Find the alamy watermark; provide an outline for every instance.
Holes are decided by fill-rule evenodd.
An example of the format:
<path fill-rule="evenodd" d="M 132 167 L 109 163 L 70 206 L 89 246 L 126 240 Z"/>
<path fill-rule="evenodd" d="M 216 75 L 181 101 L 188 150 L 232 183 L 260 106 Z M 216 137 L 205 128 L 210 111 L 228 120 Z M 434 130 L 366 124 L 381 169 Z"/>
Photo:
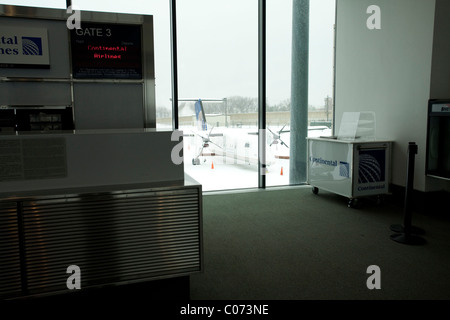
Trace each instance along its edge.
<path fill-rule="evenodd" d="M 367 288 L 371 290 L 376 289 L 381 289 L 381 270 L 379 266 L 375 265 L 371 265 L 367 268 L 366 273 L 371 274 L 368 278 L 366 282 L 366 284 Z"/>
<path fill-rule="evenodd" d="M 71 274 L 68 278 L 66 282 L 66 284 L 67 288 L 71 290 L 75 289 L 80 290 L 81 288 L 81 270 L 79 266 L 75 265 L 71 265 L 67 267 L 66 273 Z"/>
<path fill-rule="evenodd" d="M 66 281 L 66 285 L 69 290 L 75 290 L 73 289 L 81 290 L 81 270 L 79 266 L 75 265 L 71 265 L 67 267 L 66 273 L 71 274 Z M 381 270 L 379 266 L 375 265 L 370 265 L 365 272 L 368 274 L 372 274 L 368 278 L 366 282 L 367 288 L 371 290 L 376 289 L 381 289 Z"/>
<path fill-rule="evenodd" d="M 171 141 L 178 142 L 172 149 L 171 154 L 171 160 L 175 165 L 179 165 L 183 163 L 183 140 L 181 139 L 183 136 L 183 131 L 177 130 L 173 130 L 171 137 Z M 259 129 L 258 134 L 260 138 L 258 142 L 258 153 L 257 155 L 259 164 L 263 170 L 261 170 L 261 175 L 265 175 L 267 170 L 265 170 L 267 163 L 265 150 L 264 145 L 266 142 L 267 133 L 267 129 Z M 236 164 L 236 161 L 242 161 L 242 163 L 245 163 L 246 159 L 235 159 L 235 150 L 227 156 L 226 146 L 224 146 L 225 153 L 224 156 L 224 164 L 227 164 L 227 161 L 230 161 L 229 164 Z"/>
<path fill-rule="evenodd" d="M 70 5 L 67 9 L 67 14 L 70 14 L 66 22 L 67 28 L 71 30 L 76 29 L 81 29 L 81 11 L 79 10 L 73 9 Z"/>
<path fill-rule="evenodd" d="M 371 14 L 371 16 L 367 19 L 366 24 L 367 28 L 370 30 L 379 29 L 377 30 L 381 29 L 381 10 L 379 6 L 375 5 L 371 5 L 367 8 L 366 12 L 367 14 Z"/>

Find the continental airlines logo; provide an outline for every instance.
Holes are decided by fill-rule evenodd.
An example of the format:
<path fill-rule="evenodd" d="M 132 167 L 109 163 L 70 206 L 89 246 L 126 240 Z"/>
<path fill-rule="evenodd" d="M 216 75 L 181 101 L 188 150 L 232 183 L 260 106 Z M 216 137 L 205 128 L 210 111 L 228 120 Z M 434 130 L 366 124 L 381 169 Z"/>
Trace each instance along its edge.
<path fill-rule="evenodd" d="M 337 166 L 338 161 L 336 160 L 331 160 L 314 157 L 310 157 L 310 161 L 312 161 L 314 163 L 329 166 Z"/>
<path fill-rule="evenodd" d="M 19 41 L 21 43 L 22 51 L 22 55 L 38 55 L 42 56 L 42 39 L 35 37 L 21 37 L 21 42 L 16 35 L 12 38 L 2 36 L 0 40 L 1 47 L 0 48 L 0 55 L 20 55 L 19 45 Z"/>
<path fill-rule="evenodd" d="M 384 169 L 385 150 L 379 149 L 381 150 L 374 150 L 360 151 L 359 158 L 358 183 L 366 183 L 383 182 L 385 179 L 385 167 Z"/>
<path fill-rule="evenodd" d="M 350 176 L 350 166 L 348 162 L 340 161 L 339 164 L 339 172 L 341 177 L 344 177 L 349 178 Z"/>
<path fill-rule="evenodd" d="M 335 160 L 326 159 L 314 157 L 310 157 L 310 161 L 314 164 L 331 167 L 338 167 L 339 169 L 339 176 L 346 178 L 350 178 L 350 165 L 348 162 Z"/>
<path fill-rule="evenodd" d="M 49 61 L 48 40 L 47 29 L 41 28 L 22 28 L 6 27 L 0 26 L 0 66 L 3 67 L 49 67 Z"/>
<path fill-rule="evenodd" d="M 386 151 L 383 149 L 374 149 L 372 150 L 361 150 L 359 153 L 358 178 L 358 185 L 357 189 L 361 192 L 370 191 L 386 190 L 386 175 L 385 177 L 386 169 L 385 161 Z"/>

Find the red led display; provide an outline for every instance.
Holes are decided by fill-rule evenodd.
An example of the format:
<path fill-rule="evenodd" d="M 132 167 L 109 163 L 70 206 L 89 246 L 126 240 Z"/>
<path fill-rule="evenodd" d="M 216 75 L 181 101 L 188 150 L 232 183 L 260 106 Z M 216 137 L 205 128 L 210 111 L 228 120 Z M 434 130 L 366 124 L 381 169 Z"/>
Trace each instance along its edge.
<path fill-rule="evenodd" d="M 104 24 L 94 23 L 81 23 L 81 29 L 72 29 L 71 34 L 72 68 L 73 77 L 80 79 L 142 79 L 142 62 L 141 29 L 141 25 Z"/>

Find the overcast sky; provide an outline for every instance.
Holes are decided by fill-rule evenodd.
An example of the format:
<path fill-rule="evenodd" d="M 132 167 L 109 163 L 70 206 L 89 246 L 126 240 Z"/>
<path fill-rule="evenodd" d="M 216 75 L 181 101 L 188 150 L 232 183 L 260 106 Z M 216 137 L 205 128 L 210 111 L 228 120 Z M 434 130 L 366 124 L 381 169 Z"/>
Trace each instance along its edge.
<path fill-rule="evenodd" d="M 249 97 L 257 97 L 258 66 L 257 61 L 257 10 L 258 0 L 181 0 L 177 2 L 179 86 L 179 98 L 221 99 L 227 97 L 238 95 Z M 169 0 L 129 0 L 125 1 L 103 0 L 72 0 L 73 6 L 82 11 L 94 11 L 117 12 L 154 15 L 156 87 L 157 106 L 170 106 L 171 89 Z M 274 104 L 290 98 L 291 18 L 292 0 L 267 0 L 267 91 L 269 103 Z M 333 30 L 335 12 L 334 7 L 335 0 L 311 0 L 309 78 L 309 104 L 321 106 L 327 95 L 332 96 Z M 4 4 L 58 8 L 66 8 L 66 0 L 11 0 L 0 2 Z"/>

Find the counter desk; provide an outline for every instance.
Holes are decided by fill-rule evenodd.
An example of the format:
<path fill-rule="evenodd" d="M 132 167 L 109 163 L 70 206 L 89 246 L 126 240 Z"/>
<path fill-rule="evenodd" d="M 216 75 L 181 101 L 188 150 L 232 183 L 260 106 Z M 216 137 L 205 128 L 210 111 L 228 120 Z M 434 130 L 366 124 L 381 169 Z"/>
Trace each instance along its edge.
<path fill-rule="evenodd" d="M 180 141 L 171 141 L 171 131 L 126 131 L 111 131 L 50 134 L 0 135 L 0 147 L 3 151 L 0 167 L 0 272 L 0 298 L 9 299 L 47 295 L 71 293 L 69 267 L 74 266 L 80 268 L 80 290 L 109 286 L 188 276 L 202 271 L 202 186 L 184 173 L 183 164 L 177 165 L 171 161 L 171 152 Z"/>

